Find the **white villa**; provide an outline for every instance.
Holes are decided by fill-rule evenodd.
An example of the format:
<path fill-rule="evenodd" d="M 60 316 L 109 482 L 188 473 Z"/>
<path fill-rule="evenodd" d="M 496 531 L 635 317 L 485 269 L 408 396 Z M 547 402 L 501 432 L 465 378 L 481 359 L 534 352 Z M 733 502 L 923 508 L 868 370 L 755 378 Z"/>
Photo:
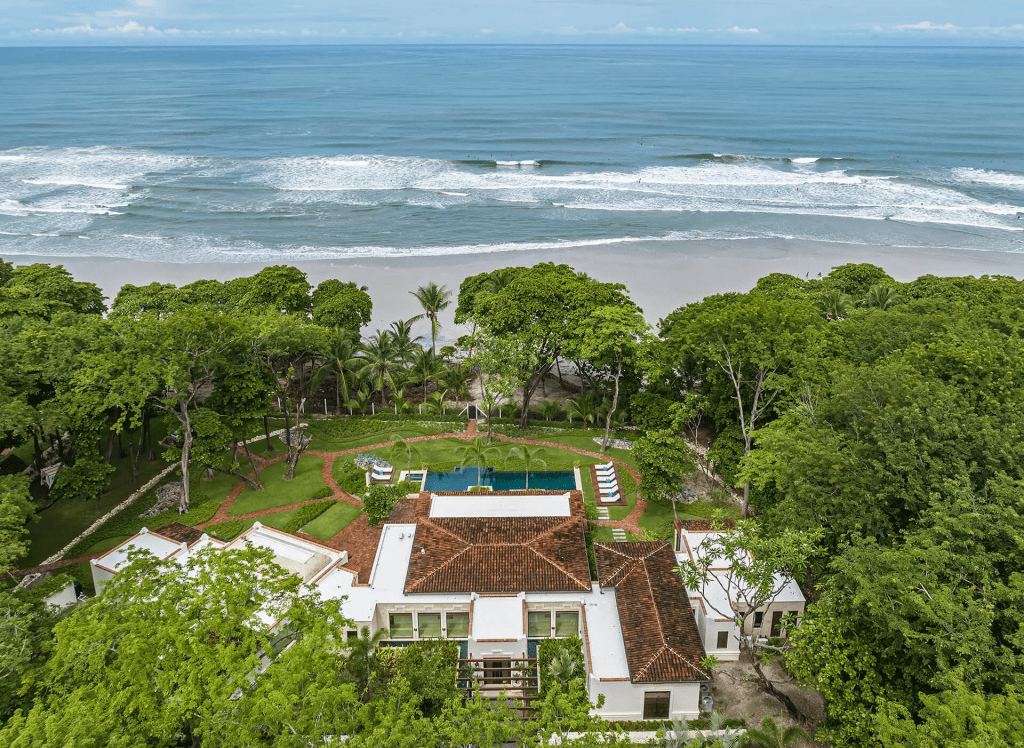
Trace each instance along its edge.
<path fill-rule="evenodd" d="M 375 549 L 336 550 L 313 538 L 289 534 L 256 524 L 230 543 L 176 523 L 152 532 L 145 530 L 91 563 L 97 591 L 125 564 L 130 548 L 145 548 L 158 557 L 183 560 L 202 547 L 236 548 L 247 542 L 271 549 L 277 562 L 328 598 L 343 599 L 343 611 L 355 624 L 345 635 L 354 637 L 361 627 L 389 630 L 392 645 L 443 637 L 461 642 L 461 656 L 507 696 L 528 701 L 536 694 L 536 652 L 540 640 L 578 635 L 582 641 L 588 693 L 594 703 L 602 693 L 606 699 L 597 713 L 609 719 L 690 719 L 700 714 L 701 686 L 711 680 L 700 661 L 709 653 L 728 660 L 738 657 L 738 629 L 732 621 L 718 621 L 703 603 L 710 591 L 688 592 L 673 569 L 679 561 L 709 530 L 677 522 L 674 547 L 665 542 L 595 542 L 596 580 L 588 563 L 582 491 L 528 491 L 503 495 L 425 492 L 402 503 L 380 528 L 367 528 L 368 542 L 378 533 Z M 754 634 L 767 634 L 778 610 L 803 609 L 803 599 L 794 585 L 793 600 L 778 600 L 755 625 Z"/>
<path fill-rule="evenodd" d="M 690 601 L 705 651 L 723 661 L 737 660 L 740 655 L 740 630 L 734 618 L 721 616 L 722 612 L 736 609 L 737 601 L 730 601 L 725 591 L 729 585 L 709 581 L 702 590 L 690 591 Z M 761 639 L 786 636 L 781 624 L 782 616 L 789 612 L 800 614 L 804 612 L 806 601 L 798 585 L 791 580 L 787 582 L 777 575 L 775 584 L 782 589 L 771 603 L 747 618 L 745 636 Z M 711 520 L 675 520 L 674 552 L 678 562 L 694 561 L 701 546 L 707 540 L 717 538 L 721 532 L 713 529 Z M 712 575 L 724 575 L 727 570 L 711 568 Z"/>

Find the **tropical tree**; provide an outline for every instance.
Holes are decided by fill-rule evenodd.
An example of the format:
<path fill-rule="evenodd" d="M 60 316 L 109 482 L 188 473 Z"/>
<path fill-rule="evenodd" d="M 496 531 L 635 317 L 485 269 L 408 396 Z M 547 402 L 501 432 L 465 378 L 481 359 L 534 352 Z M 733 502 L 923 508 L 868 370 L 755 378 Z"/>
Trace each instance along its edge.
<path fill-rule="evenodd" d="M 440 327 L 438 320 L 439 313 L 450 306 L 452 294 L 444 285 L 438 287 L 436 283 L 431 282 L 425 286 L 421 286 L 415 291 L 410 293 L 416 297 L 424 311 L 422 315 L 429 320 L 431 325 L 431 351 L 436 353 L 436 334 Z"/>
<path fill-rule="evenodd" d="M 362 345 L 359 357 L 363 362 L 357 372 L 369 380 L 376 391 L 381 393 L 381 403 L 385 402 L 385 387 L 389 384 L 395 388 L 395 376 L 401 369 L 401 356 L 393 335 L 386 331 L 379 330 Z"/>
<path fill-rule="evenodd" d="M 351 398 L 345 402 L 345 406 L 364 415 L 371 408 L 371 396 L 369 391 L 366 387 L 362 387 L 354 392 Z"/>
<path fill-rule="evenodd" d="M 805 567 L 817 549 L 816 544 L 821 538 L 821 531 L 786 531 L 770 534 L 752 520 L 739 520 L 731 530 L 718 520 L 714 520 L 712 526 L 716 533 L 708 536 L 676 569 L 688 589 L 699 590 L 712 589 L 715 594 L 704 594 L 705 604 L 722 618 L 735 621 L 740 633 L 740 648 L 747 656 L 763 688 L 781 701 L 796 719 L 804 718 L 791 699 L 771 682 L 763 672 L 751 638 L 746 635 L 746 620 L 757 612 L 766 610 Z"/>
<path fill-rule="evenodd" d="M 496 458 L 499 454 L 497 448 L 488 444 L 486 436 L 478 436 L 459 450 L 460 464 L 464 467 L 467 463 L 471 463 L 478 467 L 480 481 L 482 482 L 484 472 L 488 462 Z"/>
<path fill-rule="evenodd" d="M 425 400 L 425 404 L 428 413 L 439 414 L 444 412 L 445 406 L 445 400 L 448 394 L 447 390 L 442 391 L 436 391 L 430 394 Z"/>
<path fill-rule="evenodd" d="M 864 306 L 877 309 L 886 310 L 900 302 L 901 298 L 899 293 L 895 290 L 889 287 L 877 284 L 869 288 L 863 300 Z"/>
<path fill-rule="evenodd" d="M 422 318 L 422 314 L 405 320 L 399 319 L 392 323 L 390 332 L 397 357 L 401 362 L 409 362 L 422 347 L 420 343 L 422 336 L 412 336 L 412 327 L 415 322 Z"/>
<path fill-rule="evenodd" d="M 371 634 L 369 627 L 362 626 L 357 637 L 347 640 L 346 645 L 348 650 L 345 669 L 350 678 L 355 682 L 358 691 L 364 701 L 368 701 L 371 695 L 370 690 L 374 658 L 379 644 L 390 637 L 390 631 L 384 627 Z"/>
<path fill-rule="evenodd" d="M 567 411 L 570 418 L 575 418 L 585 423 L 595 423 L 599 415 L 600 403 L 595 393 L 591 390 L 567 401 Z"/>
<path fill-rule="evenodd" d="M 355 334 L 370 321 L 372 313 L 372 301 L 365 286 L 358 288 L 354 282 L 344 283 L 336 279 L 328 279 L 318 285 L 312 295 L 312 320 L 315 324 L 330 328 L 340 328 Z"/>
<path fill-rule="evenodd" d="M 759 728 L 748 728 L 740 740 L 742 746 L 753 748 L 786 748 L 796 742 L 801 741 L 809 741 L 810 737 L 804 729 L 798 726 L 785 726 L 766 714 L 762 720 Z"/>
<path fill-rule="evenodd" d="M 406 441 L 398 434 L 392 434 L 389 438 L 393 442 L 389 450 L 393 462 L 397 462 L 399 457 L 405 456 L 407 459 L 407 471 L 411 471 L 411 465 L 416 449 L 414 445 Z"/>
<path fill-rule="evenodd" d="M 418 380 L 422 383 L 423 391 L 423 399 L 425 402 L 427 395 L 427 386 L 432 381 L 436 381 L 446 371 L 442 359 L 430 349 L 423 348 L 414 353 L 410 361 L 409 373 L 414 381 Z"/>
<path fill-rule="evenodd" d="M 525 488 L 529 490 L 529 476 L 531 469 L 534 464 L 539 464 L 543 466 L 546 471 L 548 463 L 539 456 L 544 453 L 542 448 L 531 448 L 525 445 L 518 445 L 511 448 L 508 453 L 508 457 L 514 456 L 521 460 L 525 463 L 526 479 L 526 484 Z"/>
<path fill-rule="evenodd" d="M 818 308 L 821 313 L 826 319 L 833 320 L 842 320 L 846 318 L 854 305 L 853 298 L 846 294 L 839 291 L 834 290 L 823 293 L 817 302 Z"/>
<path fill-rule="evenodd" d="M 561 419 L 565 414 L 565 409 L 561 399 L 553 400 L 542 400 L 534 409 L 538 415 L 548 421 Z"/>
<path fill-rule="evenodd" d="M 647 337 L 649 328 L 639 309 L 631 304 L 625 305 L 613 305 L 600 307 L 592 312 L 585 327 L 578 354 L 598 365 L 606 365 L 611 368 L 614 385 L 614 393 L 606 413 L 605 433 L 601 448 L 602 453 L 607 452 L 612 421 L 617 409 L 624 361 L 628 358 L 634 358 L 639 347 Z"/>
<path fill-rule="evenodd" d="M 360 362 L 357 356 L 360 349 L 359 343 L 349 330 L 338 327 L 325 340 L 325 345 L 320 352 L 324 360 L 314 372 L 311 382 L 311 391 L 315 391 L 327 377 L 333 375 L 335 379 L 336 410 L 340 415 L 342 403 L 350 399 L 350 382 Z"/>

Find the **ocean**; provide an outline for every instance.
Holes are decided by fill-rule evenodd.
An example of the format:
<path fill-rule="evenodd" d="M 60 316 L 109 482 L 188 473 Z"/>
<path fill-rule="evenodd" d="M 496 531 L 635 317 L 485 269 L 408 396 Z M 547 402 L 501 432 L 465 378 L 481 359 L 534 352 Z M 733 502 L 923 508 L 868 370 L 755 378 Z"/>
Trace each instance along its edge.
<path fill-rule="evenodd" d="M 665 46 L 316 46 L 187 48 L 0 48 L 0 256 L 113 257 L 192 263 L 212 261 L 288 261 L 373 256 L 439 255 L 613 245 L 633 240 L 806 240 L 867 245 L 1024 252 L 1024 50 L 1008 48 L 908 48 Z"/>

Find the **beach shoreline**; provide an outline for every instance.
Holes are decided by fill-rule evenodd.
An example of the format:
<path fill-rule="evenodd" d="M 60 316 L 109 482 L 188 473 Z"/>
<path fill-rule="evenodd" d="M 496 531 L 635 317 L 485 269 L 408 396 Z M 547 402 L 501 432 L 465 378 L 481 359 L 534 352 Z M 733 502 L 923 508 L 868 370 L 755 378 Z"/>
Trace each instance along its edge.
<path fill-rule="evenodd" d="M 453 290 L 453 304 L 441 318 L 447 338 L 461 334 L 452 327 L 458 287 L 465 277 L 507 266 L 529 266 L 543 262 L 564 263 L 601 281 L 623 283 L 652 325 L 678 307 L 715 293 L 748 291 L 763 276 L 777 272 L 812 278 L 829 273 L 830 268 L 847 263 L 871 263 L 881 267 L 898 281 L 905 282 L 926 274 L 942 276 L 1009 275 L 1024 279 L 1024 255 L 1006 252 L 828 243 L 798 240 L 695 240 L 675 242 L 637 242 L 561 249 L 523 250 L 457 255 L 394 256 L 298 261 L 182 263 L 166 261 L 144 261 L 112 257 L 66 257 L 11 254 L 3 258 L 18 265 L 40 262 L 63 265 L 77 280 L 96 283 L 112 301 L 123 284 L 145 285 L 154 282 L 182 285 L 200 279 L 226 280 L 255 273 L 269 265 L 288 264 L 303 269 L 312 285 L 331 277 L 367 286 L 374 303 L 373 318 L 366 331 L 386 327 L 395 319 L 412 317 L 421 311 L 415 299 L 407 292 L 432 281 Z"/>

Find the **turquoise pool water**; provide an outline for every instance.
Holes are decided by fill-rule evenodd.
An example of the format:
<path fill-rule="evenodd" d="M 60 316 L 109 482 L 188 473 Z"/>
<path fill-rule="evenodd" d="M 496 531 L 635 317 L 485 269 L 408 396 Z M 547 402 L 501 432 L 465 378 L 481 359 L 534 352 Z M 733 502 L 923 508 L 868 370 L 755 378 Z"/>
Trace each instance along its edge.
<path fill-rule="evenodd" d="M 423 491 L 466 491 L 472 486 L 480 485 L 491 486 L 496 492 L 526 488 L 526 472 L 511 472 L 485 471 L 482 482 L 479 478 L 479 468 L 469 467 L 449 472 L 428 472 Z M 529 471 L 529 488 L 540 490 L 576 490 L 576 485 L 574 471 Z"/>

